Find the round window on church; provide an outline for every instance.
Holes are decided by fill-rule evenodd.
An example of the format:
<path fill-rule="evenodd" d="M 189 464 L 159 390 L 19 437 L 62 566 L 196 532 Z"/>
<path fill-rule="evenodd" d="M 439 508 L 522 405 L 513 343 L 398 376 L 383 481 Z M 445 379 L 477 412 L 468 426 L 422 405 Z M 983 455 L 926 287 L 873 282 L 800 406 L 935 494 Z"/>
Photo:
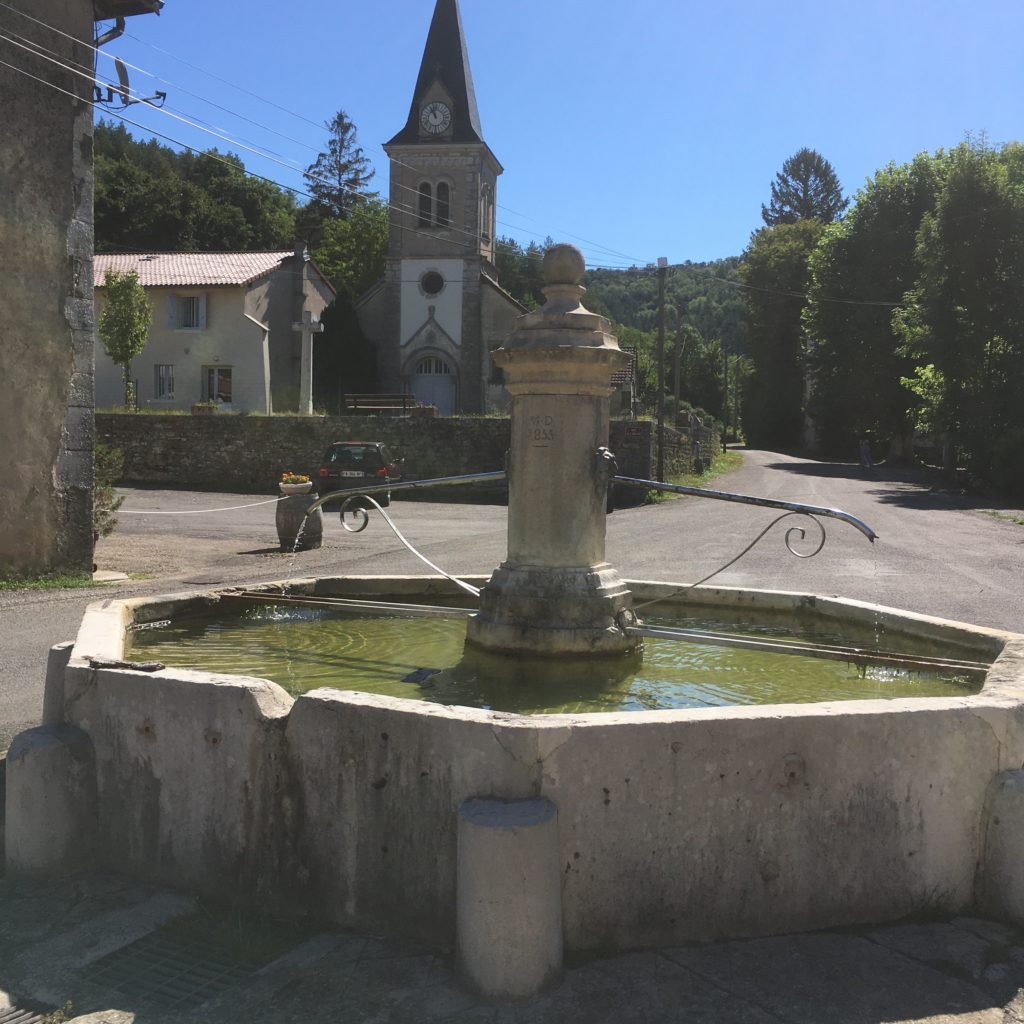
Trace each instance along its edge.
<path fill-rule="evenodd" d="M 428 295 L 433 296 L 440 294 L 445 285 L 444 279 L 440 273 L 436 271 L 429 271 L 420 278 L 420 286 L 423 292 Z"/>

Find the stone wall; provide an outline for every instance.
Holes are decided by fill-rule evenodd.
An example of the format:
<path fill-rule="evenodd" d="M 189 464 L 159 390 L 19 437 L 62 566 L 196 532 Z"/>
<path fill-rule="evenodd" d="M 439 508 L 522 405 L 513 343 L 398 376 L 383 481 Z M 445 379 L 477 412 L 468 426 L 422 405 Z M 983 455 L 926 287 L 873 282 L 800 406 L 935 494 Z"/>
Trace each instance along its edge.
<path fill-rule="evenodd" d="M 395 455 L 405 459 L 404 474 L 408 480 L 502 470 L 511 435 L 508 418 L 432 418 L 374 416 L 316 417 L 179 416 L 99 414 L 96 418 L 98 440 L 125 453 L 122 483 L 271 494 L 284 470 L 313 474 L 328 444 L 342 440 L 380 440 L 389 445 Z M 656 429 L 647 421 L 612 421 L 610 446 L 617 456 L 621 475 L 652 479 L 656 468 Z M 692 465 L 691 444 L 686 436 L 666 427 L 666 473 L 670 475 L 688 471 Z"/>
<path fill-rule="evenodd" d="M 92 563 L 93 420 L 92 184 L 92 127 L 91 82 L 52 67 L 46 77 L 64 92 L 46 88 L 10 69 L 0 68 L 4 108 L 4 127 L 0 155 L 0 319 L 0 445 L 4 485 L 0 493 L 0 574 L 40 573 L 56 569 L 89 570 Z M 12 0 L 14 7 L 32 18 L 6 15 L 28 39 L 67 64 L 92 66 L 93 8 L 89 0 Z M 44 28 L 44 24 L 61 26 L 61 33 Z"/>

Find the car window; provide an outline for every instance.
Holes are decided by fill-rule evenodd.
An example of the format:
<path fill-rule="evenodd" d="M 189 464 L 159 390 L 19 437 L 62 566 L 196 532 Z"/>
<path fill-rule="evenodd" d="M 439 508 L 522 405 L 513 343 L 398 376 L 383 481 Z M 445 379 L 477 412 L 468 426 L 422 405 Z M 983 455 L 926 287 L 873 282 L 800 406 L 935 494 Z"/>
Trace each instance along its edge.
<path fill-rule="evenodd" d="M 330 449 L 325 460 L 328 464 L 356 468 L 377 468 L 383 464 L 375 447 L 365 446 L 335 446 Z"/>

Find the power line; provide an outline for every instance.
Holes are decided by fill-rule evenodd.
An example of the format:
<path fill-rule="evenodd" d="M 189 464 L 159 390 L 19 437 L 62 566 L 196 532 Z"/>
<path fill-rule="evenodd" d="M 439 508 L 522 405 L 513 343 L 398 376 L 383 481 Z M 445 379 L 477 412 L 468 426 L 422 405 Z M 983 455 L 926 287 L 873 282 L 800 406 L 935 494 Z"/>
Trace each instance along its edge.
<path fill-rule="evenodd" d="M 361 198 L 368 198 L 358 191 L 342 184 L 324 180 L 310 174 L 294 160 L 286 160 L 266 149 L 247 145 L 245 141 L 222 130 L 210 125 L 194 115 L 189 115 L 193 120 L 176 114 L 171 110 L 156 107 L 151 104 L 143 104 L 159 110 L 167 115 L 199 131 L 205 132 L 229 144 L 237 146 L 259 157 L 270 161 L 293 171 L 297 171 L 310 180 L 319 181 L 332 187 L 337 186 Z M 301 141 L 292 138 L 248 117 L 214 102 L 175 83 L 156 75 L 142 67 L 124 61 L 126 66 L 173 88 L 178 89 L 233 116 L 240 118 L 255 126 L 284 138 L 313 152 L 320 152 L 314 147 Z M 243 92 L 262 102 L 266 103 L 293 117 L 300 119 L 321 129 L 325 127 L 298 113 L 290 110 L 245 89 L 231 82 L 188 62 L 172 53 L 138 38 L 130 33 L 124 33 L 131 38 L 163 53 L 196 70 Z M 113 60 L 112 55 L 95 46 L 83 42 L 72 35 L 12 7 L 7 3 L 0 0 L 0 6 L 9 9 L 50 30 L 81 45 L 85 46 L 96 54 L 100 54 Z M 561 232 L 593 246 L 608 256 L 617 256 L 627 260 L 634 258 L 603 245 L 570 233 Z M 50 60 L 41 51 L 46 51 L 54 55 L 55 51 L 49 50 L 41 45 L 30 41 L 35 49 L 29 51 Z M 411 213 L 415 216 L 416 210 L 410 207 L 396 206 L 390 203 L 385 203 L 390 208 L 405 213 Z M 463 229 L 453 228 L 457 231 L 478 242 L 478 236 Z M 275 181 L 279 187 L 304 195 L 310 195 L 296 188 L 286 186 Z M 395 181 L 398 188 L 418 194 L 418 190 L 402 184 Z M 518 231 L 519 226 L 502 221 L 499 225 Z M 66 70 L 73 70 L 73 68 L 55 59 L 53 63 L 58 63 Z M 152 131 L 143 125 L 127 120 L 144 131 Z M 412 170 L 418 170 L 409 165 L 397 160 L 395 162 Z M 517 216 L 525 216 L 515 211 L 507 210 Z M 496 203 L 498 209 L 508 209 Z M 84 72 L 86 65 L 78 65 Z M 9 38 L 0 36 L 10 42 L 15 42 Z M 167 138 L 159 133 L 153 132 L 162 138 Z M 89 77 L 92 78 L 92 69 L 89 69 Z M 114 110 L 109 110 L 110 114 L 116 114 Z M 496 241 L 496 245 L 503 244 Z"/>
<path fill-rule="evenodd" d="M 293 171 L 298 170 L 306 178 L 332 187 L 336 187 L 360 199 L 380 201 L 387 209 L 416 217 L 418 210 L 412 206 L 404 206 L 376 199 L 376 195 L 366 195 L 351 187 L 339 182 L 333 182 L 310 174 L 293 161 L 287 161 L 267 151 L 247 145 L 237 138 L 188 118 L 142 100 L 138 101 L 140 105 L 149 107 L 194 129 L 212 136 L 230 145 L 236 145 L 256 156 Z M 47 56 L 55 52 L 30 40 L 27 45 L 0 33 L 0 39 L 12 44 L 65 70 L 93 81 L 94 75 L 91 69 L 87 71 L 84 65 L 69 64 L 55 56 Z M 208 153 L 204 153 L 185 143 L 147 127 L 125 116 L 116 110 L 111 109 L 106 112 L 138 128 L 199 155 L 203 155 L 237 169 L 237 165 L 232 162 Z M 789 290 L 765 288 L 723 278 L 711 278 L 724 285 L 757 292 L 801 299 L 808 301 L 812 298 L 804 293 Z M 864 306 L 892 308 L 898 307 L 901 303 L 887 300 L 864 300 L 824 297 L 817 297 L 814 301 Z M 69 34 L 23 12 L 19 11 L 0 0 L 0 7 L 13 11 L 54 32 L 89 48 L 95 53 L 104 53 L 99 48 L 84 43 Z M 243 166 L 240 171 L 250 176 L 266 182 L 289 192 L 315 200 L 315 196 L 298 188 L 284 185 L 276 180 L 249 170 Z M 307 145 L 275 131 L 259 123 L 209 101 L 199 95 L 183 89 L 187 93 L 228 113 L 237 116 L 299 145 Z M 5 62 L 0 61 L 5 66 L 80 100 L 81 97 Z M 470 231 L 449 225 L 448 229 L 471 239 L 474 246 L 479 244 L 479 236 Z M 135 65 L 128 65 L 144 74 L 174 87 L 179 87 Z M 435 234 L 415 228 L 408 228 L 403 225 L 402 229 L 427 237 L 436 238 Z M 595 245 L 609 255 L 616 255 L 628 259 L 632 258 L 593 242 L 587 244 Z M 610 270 L 631 269 L 614 266 L 600 266 L 592 263 L 590 269 L 606 269 Z M 514 251 L 528 259 L 534 256 L 517 245 Z M 315 124 L 312 121 L 282 107 L 277 107 L 284 112 Z M 496 248 L 501 246 L 512 251 L 512 246 L 495 240 L 494 244 Z M 655 271 L 657 269 L 646 265 L 642 270 L 637 267 L 637 272 Z M 419 170 L 401 161 L 393 161 L 413 171 Z M 396 183 L 400 187 L 418 194 L 418 190 Z M 254 94 L 249 94 L 264 102 L 279 106 Z M 445 239 L 446 244 L 458 246 L 457 242 Z M 682 268 L 686 264 L 673 264 L 672 269 Z M 470 249 L 470 242 L 463 243 L 463 248 Z M 219 79 L 230 85 L 234 84 L 223 79 Z M 502 222 L 505 227 L 515 227 Z M 182 59 L 188 66 L 195 67 Z M 541 254 L 537 254 L 537 258 L 543 258 Z M 210 77 L 218 78 L 211 73 Z M 247 91 L 238 87 L 242 92 Z M 584 241 L 577 236 L 572 236 Z"/>

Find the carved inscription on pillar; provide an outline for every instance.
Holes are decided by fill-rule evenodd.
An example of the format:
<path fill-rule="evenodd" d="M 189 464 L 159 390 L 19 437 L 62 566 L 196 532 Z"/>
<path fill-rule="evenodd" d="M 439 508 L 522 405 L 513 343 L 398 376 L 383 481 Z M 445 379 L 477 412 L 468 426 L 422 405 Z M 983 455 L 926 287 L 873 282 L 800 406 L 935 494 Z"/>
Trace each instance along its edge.
<path fill-rule="evenodd" d="M 549 447 L 556 439 L 555 417 L 548 415 L 533 415 L 528 418 L 529 430 L 528 436 L 532 447 Z"/>

